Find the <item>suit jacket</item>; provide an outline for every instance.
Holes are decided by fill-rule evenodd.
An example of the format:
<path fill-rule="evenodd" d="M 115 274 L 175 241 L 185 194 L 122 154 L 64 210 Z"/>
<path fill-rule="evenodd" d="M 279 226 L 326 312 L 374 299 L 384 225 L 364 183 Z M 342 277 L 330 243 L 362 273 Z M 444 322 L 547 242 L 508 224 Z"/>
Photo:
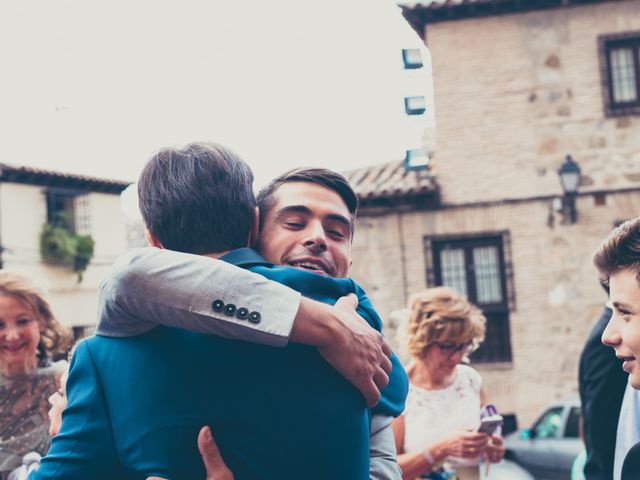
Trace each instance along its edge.
<path fill-rule="evenodd" d="M 584 471 L 587 480 L 611 480 L 613 473 L 614 455 L 618 418 L 628 376 L 622 369 L 613 349 L 602 344 L 601 337 L 612 314 L 611 308 L 606 307 L 590 333 L 580 358 L 579 369 L 579 382 L 583 421 L 583 432 L 587 455 Z"/>
<path fill-rule="evenodd" d="M 640 442 L 632 447 L 626 456 L 623 464 L 621 476 L 621 480 L 636 480 L 640 479 Z"/>
<path fill-rule="evenodd" d="M 368 479 L 369 413 L 360 394 L 327 364 L 314 348 L 291 344 L 284 348 L 275 348 L 202 335 L 167 327 L 159 327 L 135 337 L 119 338 L 94 337 L 80 344 L 75 354 L 68 382 L 69 405 L 64 415 L 62 429 L 33 479 L 50 478 L 140 478 L 153 474 L 173 479 L 205 478 L 195 441 L 198 429 L 205 424 L 211 425 L 224 458 L 238 479 L 305 478 Z M 314 298 L 329 301 L 356 289 L 354 283 L 348 279 L 336 280 L 284 267 L 271 267 L 249 250 L 250 264 L 277 279 L 290 277 L 290 283 L 314 287 Z M 401 368 L 396 370 L 397 379 L 380 408 L 401 412 L 406 391 L 406 376 Z M 221 308 L 225 315 L 238 317 L 241 306 L 210 298 L 211 309 Z M 371 319 L 364 297 L 361 315 L 368 316 L 371 324 L 379 327 L 377 315 Z"/>

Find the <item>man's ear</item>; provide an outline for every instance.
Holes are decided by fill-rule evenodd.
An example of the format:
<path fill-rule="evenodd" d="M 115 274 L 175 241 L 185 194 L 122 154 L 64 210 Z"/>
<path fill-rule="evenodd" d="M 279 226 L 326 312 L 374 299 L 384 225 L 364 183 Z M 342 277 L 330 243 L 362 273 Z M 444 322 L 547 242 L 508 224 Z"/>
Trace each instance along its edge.
<path fill-rule="evenodd" d="M 145 238 L 147 242 L 150 246 L 162 249 L 164 248 L 161 242 L 160 242 L 146 227 L 144 231 L 145 235 Z"/>
<path fill-rule="evenodd" d="M 249 245 L 252 249 L 256 247 L 259 239 L 259 210 L 257 206 L 254 210 L 254 219 L 252 227 L 250 233 L 249 241 Z"/>

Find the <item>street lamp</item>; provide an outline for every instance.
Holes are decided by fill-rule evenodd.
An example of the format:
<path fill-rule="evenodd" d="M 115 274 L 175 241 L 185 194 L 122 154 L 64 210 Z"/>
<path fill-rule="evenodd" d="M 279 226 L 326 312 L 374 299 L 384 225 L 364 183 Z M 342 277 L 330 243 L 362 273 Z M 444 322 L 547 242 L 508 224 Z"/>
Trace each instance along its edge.
<path fill-rule="evenodd" d="M 564 191 L 563 205 L 565 213 L 568 211 L 570 223 L 576 223 L 577 217 L 577 212 L 575 202 L 575 197 L 580 184 L 581 176 L 581 170 L 577 163 L 572 159 L 571 155 L 567 155 L 564 162 L 558 171 L 560 181 Z"/>

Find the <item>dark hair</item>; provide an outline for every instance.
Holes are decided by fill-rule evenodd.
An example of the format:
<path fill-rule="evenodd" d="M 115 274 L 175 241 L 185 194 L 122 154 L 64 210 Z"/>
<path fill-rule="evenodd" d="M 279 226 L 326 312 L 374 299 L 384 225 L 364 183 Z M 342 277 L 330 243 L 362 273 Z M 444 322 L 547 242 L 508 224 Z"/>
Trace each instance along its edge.
<path fill-rule="evenodd" d="M 594 263 L 598 270 L 600 275 L 600 280 L 603 285 L 608 288 L 610 276 L 621 270 L 629 269 L 636 275 L 636 279 L 640 282 L 640 217 L 635 219 L 627 221 L 623 223 L 613 230 L 597 249 L 594 255 Z"/>
<path fill-rule="evenodd" d="M 222 145 L 198 142 L 179 147 L 171 147 L 160 150 L 152 156 L 144 168 L 138 183 L 138 191 L 140 209 L 148 230 L 168 249 L 195 254 L 217 253 L 246 246 L 253 223 L 256 202 L 252 188 L 253 176 L 250 167 L 233 152 Z"/>
<path fill-rule="evenodd" d="M 318 184 L 336 192 L 345 203 L 352 217 L 352 223 L 354 222 L 359 202 L 356 194 L 349 182 L 344 176 L 337 172 L 331 170 L 320 168 L 302 167 L 287 171 L 273 180 L 266 186 L 260 190 L 257 196 L 260 213 L 260 225 L 263 226 L 265 214 L 273 207 L 274 201 L 273 196 L 279 187 L 285 183 L 296 182 L 304 182 Z"/>

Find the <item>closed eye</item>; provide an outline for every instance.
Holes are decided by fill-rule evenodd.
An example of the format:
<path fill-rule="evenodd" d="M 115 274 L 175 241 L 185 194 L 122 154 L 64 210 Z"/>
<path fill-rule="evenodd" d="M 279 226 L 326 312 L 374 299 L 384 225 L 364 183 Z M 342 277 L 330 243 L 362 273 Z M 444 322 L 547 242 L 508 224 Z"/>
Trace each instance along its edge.
<path fill-rule="evenodd" d="M 305 226 L 301 223 L 295 222 L 286 222 L 285 225 L 290 228 L 295 229 L 299 229 L 304 227 Z"/>

